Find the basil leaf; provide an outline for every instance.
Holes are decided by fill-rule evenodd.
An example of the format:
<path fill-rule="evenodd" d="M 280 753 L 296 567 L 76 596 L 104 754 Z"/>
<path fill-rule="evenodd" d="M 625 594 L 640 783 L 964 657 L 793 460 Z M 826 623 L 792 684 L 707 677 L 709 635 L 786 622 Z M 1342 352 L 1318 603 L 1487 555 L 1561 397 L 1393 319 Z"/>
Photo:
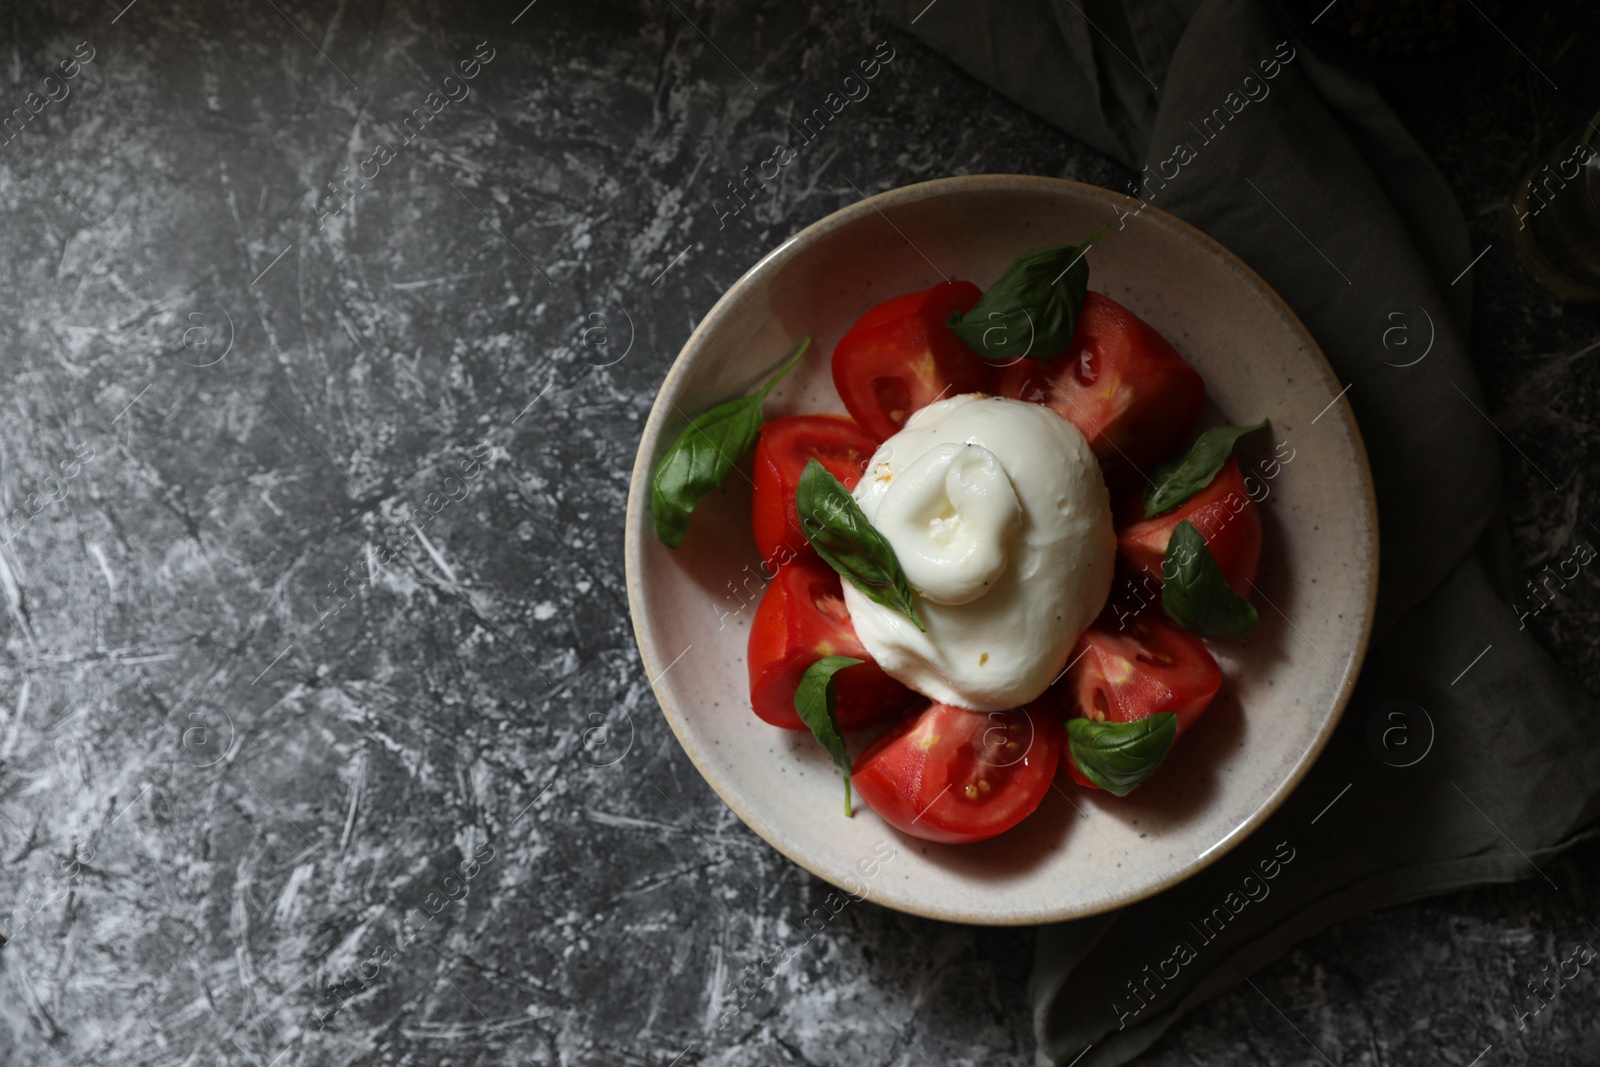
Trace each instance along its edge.
<path fill-rule="evenodd" d="M 1145 517 L 1151 518 L 1186 501 L 1210 483 L 1226 462 L 1239 438 L 1266 427 L 1269 423 L 1264 419 L 1255 425 L 1246 427 L 1219 427 L 1205 431 L 1182 457 L 1162 463 L 1155 468 L 1143 498 Z"/>
<path fill-rule="evenodd" d="M 916 608 L 915 596 L 892 548 L 883 535 L 872 526 L 848 490 L 814 458 L 807 462 L 797 486 L 796 503 L 803 533 L 822 558 L 868 599 L 907 615 L 920 631 L 927 630 Z"/>
<path fill-rule="evenodd" d="M 789 358 L 757 393 L 720 404 L 691 421 L 663 456 L 652 480 L 651 502 L 658 538 L 669 547 L 678 548 L 687 533 L 690 514 L 701 499 L 720 485 L 756 443 L 763 420 L 762 403 L 773 387 L 800 360 L 810 343 L 810 336 L 803 337 Z"/>
<path fill-rule="evenodd" d="M 1012 263 L 969 312 L 952 314 L 946 326 L 975 353 L 986 360 L 1004 362 L 1024 358 L 1046 361 L 1061 355 L 1070 346 L 1086 296 L 1089 270 L 1085 258 L 1090 246 L 1110 228 L 1105 226 L 1079 245 L 1052 245 L 1027 252 Z"/>
<path fill-rule="evenodd" d="M 1076 717 L 1066 721 L 1070 755 L 1081 773 L 1094 784 L 1118 797 L 1124 797 L 1150 776 L 1164 760 L 1177 734 L 1177 715 L 1165 711 L 1134 722 L 1103 722 Z"/>
<path fill-rule="evenodd" d="M 836 698 L 834 676 L 840 670 L 863 663 L 863 660 L 842 656 L 829 656 L 812 663 L 804 673 L 795 693 L 795 707 L 802 721 L 809 727 L 819 743 L 827 750 L 835 764 L 843 772 L 845 788 L 845 816 L 852 817 L 850 777 L 852 766 L 835 713 Z"/>
<path fill-rule="evenodd" d="M 1251 603 L 1237 594 L 1225 580 L 1203 537 L 1190 521 L 1179 521 L 1173 530 L 1163 562 L 1162 605 L 1166 614 L 1181 627 L 1201 636 L 1242 636 L 1259 626 L 1259 616 Z"/>

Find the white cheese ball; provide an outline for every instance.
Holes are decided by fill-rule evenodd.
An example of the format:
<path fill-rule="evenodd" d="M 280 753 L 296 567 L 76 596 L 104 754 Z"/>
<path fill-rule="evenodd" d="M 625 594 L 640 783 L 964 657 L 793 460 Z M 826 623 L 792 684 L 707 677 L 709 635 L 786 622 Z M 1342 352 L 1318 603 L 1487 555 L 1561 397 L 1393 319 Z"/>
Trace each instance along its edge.
<path fill-rule="evenodd" d="M 891 544 L 915 591 L 926 633 L 901 613 L 873 602 L 846 581 L 844 596 L 859 640 L 887 673 L 933 700 L 979 711 L 1008 710 L 1033 701 L 1064 670 L 1075 642 L 1104 606 L 1113 578 L 1115 543 L 1108 493 L 1097 462 L 1081 432 L 1054 411 L 1038 404 L 968 393 L 937 402 L 913 414 L 903 429 L 880 445 L 853 494 L 869 521 Z"/>

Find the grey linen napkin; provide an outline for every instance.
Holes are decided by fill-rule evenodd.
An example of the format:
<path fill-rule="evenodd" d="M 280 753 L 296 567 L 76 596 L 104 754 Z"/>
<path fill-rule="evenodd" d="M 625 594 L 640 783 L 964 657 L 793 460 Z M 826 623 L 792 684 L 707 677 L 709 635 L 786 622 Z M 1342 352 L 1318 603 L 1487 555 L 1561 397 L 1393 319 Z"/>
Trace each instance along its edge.
<path fill-rule="evenodd" d="M 999 91 L 1141 174 L 1176 175 L 1140 188 L 1149 202 L 1203 229 L 1238 254 L 1286 299 L 1315 335 L 1348 390 L 1371 458 L 1379 504 L 1382 576 L 1375 639 L 1345 719 L 1310 774 L 1270 821 L 1207 870 L 1165 893 L 1107 916 L 1040 928 L 1032 990 L 1039 1063 L 1125 1064 L 1190 1009 L 1241 981 L 1303 939 L 1350 915 L 1472 884 L 1538 877 L 1541 860 L 1572 844 L 1600 814 L 1600 715 L 1528 633 L 1511 604 L 1513 563 L 1497 516 L 1500 459 L 1468 355 L 1468 280 L 1448 285 L 1471 259 L 1460 210 L 1443 178 L 1372 87 L 1297 50 L 1257 0 L 1008 1 L 884 0 L 890 18 Z M 1388 323 L 1406 323 L 1419 350 L 1427 332 L 1416 309 L 1425 309 L 1437 334 L 1425 360 L 1374 342 Z"/>

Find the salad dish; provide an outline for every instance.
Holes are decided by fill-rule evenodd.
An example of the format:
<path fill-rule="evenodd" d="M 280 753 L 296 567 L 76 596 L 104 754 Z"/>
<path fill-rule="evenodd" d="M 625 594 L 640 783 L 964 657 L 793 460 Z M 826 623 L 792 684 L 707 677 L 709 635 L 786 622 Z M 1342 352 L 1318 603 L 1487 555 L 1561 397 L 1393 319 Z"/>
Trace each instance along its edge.
<path fill-rule="evenodd" d="M 1280 800 L 1323 744 L 1347 696 L 1369 628 L 1376 559 L 1370 483 L 1358 435 L 1316 346 L 1272 293 L 1218 246 L 1166 216 L 1116 219 L 1104 191 L 1044 179 L 986 178 L 927 183 L 836 214 L 780 248 L 731 289 L 684 349 L 647 427 L 629 501 L 628 582 L 643 657 L 669 722 L 708 781 L 765 838 L 825 879 L 860 892 L 850 855 L 874 856 L 871 896 L 905 910 L 974 922 L 1026 922 L 1088 914 L 1155 892 L 1219 855 Z"/>

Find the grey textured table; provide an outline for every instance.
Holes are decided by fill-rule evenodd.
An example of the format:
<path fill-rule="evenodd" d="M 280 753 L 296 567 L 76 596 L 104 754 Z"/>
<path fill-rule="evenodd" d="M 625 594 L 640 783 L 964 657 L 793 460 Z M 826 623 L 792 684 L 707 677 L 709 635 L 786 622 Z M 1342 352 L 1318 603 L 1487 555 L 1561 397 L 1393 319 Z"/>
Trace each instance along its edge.
<path fill-rule="evenodd" d="M 783 940 L 826 889 L 746 830 L 700 781 L 658 715 L 634 650 L 621 577 L 621 515 L 637 437 L 657 385 L 694 323 L 741 272 L 793 230 L 867 193 L 939 175 L 1018 170 L 1117 185 L 1119 171 L 877 22 L 869 5 L 542 2 L 487 5 L 104 0 L 5 12 L 2 116 L 25 107 L 0 144 L 4 402 L 0 425 L 0 630 L 0 922 L 0 1064 L 1023 1064 L 1030 1059 L 1027 931 L 956 928 L 864 906 L 846 910 L 719 1033 L 729 985 Z M 1522 1031 L 1512 1011 L 1520 985 L 1592 928 L 1600 848 L 1589 844 L 1546 869 L 1551 880 L 1461 894 L 1342 923 L 1255 978 L 1281 1016 L 1248 991 L 1220 997 L 1153 1050 L 1146 1063 L 1322 1063 L 1364 1064 L 1600 1062 L 1600 979 L 1590 967 Z M 1519 277 L 1498 222 L 1519 173 L 1600 98 L 1591 52 L 1600 18 L 1571 6 L 1528 19 L 1510 46 L 1458 84 L 1403 91 L 1402 109 L 1448 171 L 1474 224 L 1477 355 L 1506 445 L 1509 523 L 1529 575 L 1585 534 L 1600 448 L 1600 318 L 1563 310 Z M 882 75 L 747 209 L 725 211 L 726 185 L 884 40 L 894 55 Z M 1530 624 L 1592 689 L 1600 686 L 1600 601 L 1592 568 Z"/>

